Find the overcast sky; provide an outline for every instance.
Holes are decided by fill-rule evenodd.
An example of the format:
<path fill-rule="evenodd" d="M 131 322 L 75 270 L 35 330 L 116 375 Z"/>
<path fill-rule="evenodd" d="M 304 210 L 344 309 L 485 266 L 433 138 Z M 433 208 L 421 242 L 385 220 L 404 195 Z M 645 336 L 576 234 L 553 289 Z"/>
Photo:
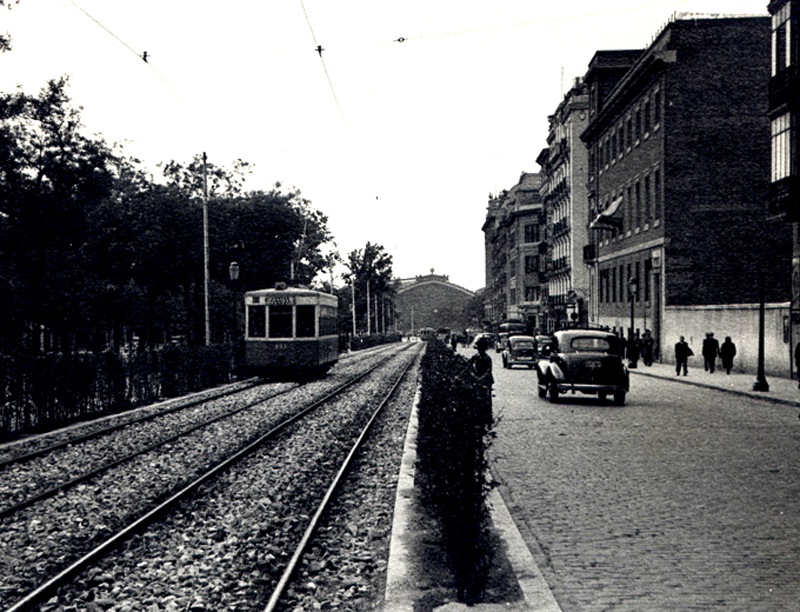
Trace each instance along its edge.
<path fill-rule="evenodd" d="M 11 33 L 14 49 L 0 56 L 0 91 L 37 92 L 48 79 L 70 74 L 72 100 L 82 108 L 87 131 L 124 144 L 124 151 L 151 166 L 172 159 L 184 162 L 205 150 L 211 163 L 228 167 L 237 157 L 256 165 L 248 189 L 268 189 L 277 181 L 296 188 L 329 218 L 329 225 L 343 254 L 371 242 L 381 244 L 393 256 L 395 275 L 405 278 L 434 271 L 473 291 L 484 285 L 483 223 L 489 194 L 514 186 L 523 172 L 537 172 L 536 157 L 546 145 L 547 121 L 575 77 L 582 76 L 596 49 L 644 49 L 675 12 L 767 15 L 767 0 L 622 0 L 551 2 L 512 0 L 291 0 L 206 2 L 195 0 L 141 0 L 125 3 L 102 0 L 23 0 L 10 11 L 0 9 L 0 31 Z"/>

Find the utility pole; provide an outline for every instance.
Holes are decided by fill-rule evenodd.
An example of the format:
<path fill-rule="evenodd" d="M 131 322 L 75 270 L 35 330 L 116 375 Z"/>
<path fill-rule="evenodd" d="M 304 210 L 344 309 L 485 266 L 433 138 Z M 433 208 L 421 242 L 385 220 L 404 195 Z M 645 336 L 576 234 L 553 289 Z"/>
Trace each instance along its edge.
<path fill-rule="evenodd" d="M 202 155 L 203 161 L 203 243 L 204 265 L 204 308 L 205 330 L 205 346 L 211 345 L 211 333 L 209 303 L 209 247 L 208 224 L 208 199 L 207 176 L 207 170 L 206 166 L 207 158 L 205 151 Z"/>

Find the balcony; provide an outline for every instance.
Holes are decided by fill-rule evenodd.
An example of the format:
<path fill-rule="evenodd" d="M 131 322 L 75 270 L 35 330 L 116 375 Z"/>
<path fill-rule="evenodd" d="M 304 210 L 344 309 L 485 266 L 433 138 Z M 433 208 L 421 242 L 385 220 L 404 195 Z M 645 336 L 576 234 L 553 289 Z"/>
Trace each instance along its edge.
<path fill-rule="evenodd" d="M 769 185 L 768 214 L 771 219 L 792 222 L 800 221 L 800 181 L 797 176 L 790 176 Z"/>
<path fill-rule="evenodd" d="M 792 108 L 797 108 L 797 101 L 800 95 L 800 80 L 797 66 L 789 66 L 770 79 L 769 84 L 769 110 L 772 111 L 785 106 Z"/>

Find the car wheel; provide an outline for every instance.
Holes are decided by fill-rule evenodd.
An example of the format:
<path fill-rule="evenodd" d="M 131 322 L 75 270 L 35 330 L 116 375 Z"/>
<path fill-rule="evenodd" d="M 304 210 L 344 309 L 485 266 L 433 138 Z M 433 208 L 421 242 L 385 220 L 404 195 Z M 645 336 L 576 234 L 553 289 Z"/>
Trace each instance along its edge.
<path fill-rule="evenodd" d="M 551 403 L 557 403 L 559 399 L 559 391 L 556 385 L 551 381 L 548 391 L 549 391 L 549 399 Z"/>
<path fill-rule="evenodd" d="M 624 391 L 614 392 L 614 403 L 619 406 L 621 406 L 625 404 L 626 392 Z"/>

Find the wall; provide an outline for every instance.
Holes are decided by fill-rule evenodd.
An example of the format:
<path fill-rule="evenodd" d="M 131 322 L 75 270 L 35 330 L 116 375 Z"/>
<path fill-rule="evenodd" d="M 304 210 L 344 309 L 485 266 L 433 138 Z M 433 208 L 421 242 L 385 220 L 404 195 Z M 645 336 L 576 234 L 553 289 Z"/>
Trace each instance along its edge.
<path fill-rule="evenodd" d="M 666 307 L 665 337 L 662 341 L 662 362 L 674 363 L 674 345 L 682 334 L 696 355 L 689 362 L 690 367 L 703 367 L 701 351 L 706 332 L 713 332 L 721 345 L 727 335 L 731 337 L 737 348 L 737 355 L 734 361 L 734 371 L 757 374 L 759 308 L 757 304 L 738 305 Z M 767 375 L 789 377 L 791 370 L 791 344 L 784 341 L 784 326 L 788 325 L 789 303 L 776 304 L 767 304 L 765 308 L 765 371 Z"/>

